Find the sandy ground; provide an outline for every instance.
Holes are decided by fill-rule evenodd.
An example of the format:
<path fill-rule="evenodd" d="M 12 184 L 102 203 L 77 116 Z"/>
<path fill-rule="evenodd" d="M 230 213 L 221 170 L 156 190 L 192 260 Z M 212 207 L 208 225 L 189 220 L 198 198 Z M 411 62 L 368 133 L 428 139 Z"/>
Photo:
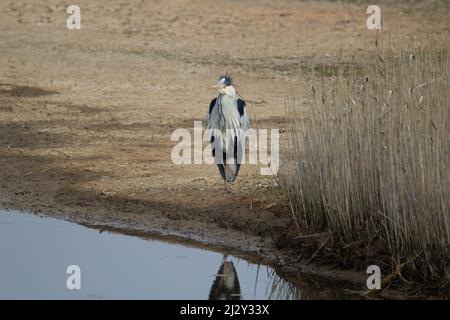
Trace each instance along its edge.
<path fill-rule="evenodd" d="M 209 102 L 217 93 L 210 88 L 221 74 L 229 72 L 234 75 L 239 91 L 247 101 L 252 126 L 262 128 L 283 128 L 286 97 L 301 95 L 308 82 L 302 68 L 313 64 L 333 66 L 340 55 L 344 61 L 350 61 L 374 42 L 375 33 L 366 29 L 366 5 L 350 2 L 339 3 L 320 1 L 212 1 L 189 0 L 155 1 L 76 1 L 81 9 L 81 30 L 67 30 L 66 2 L 57 0 L 45 1 L 1 0 L 0 8 L 0 206 L 34 211 L 79 221 L 112 225 L 185 236 L 196 240 L 280 258 L 282 253 L 274 248 L 274 238 L 289 226 L 289 219 L 279 205 L 274 206 L 267 186 L 270 180 L 259 175 L 257 165 L 243 166 L 231 195 L 224 196 L 222 182 L 215 165 L 174 165 L 169 157 L 174 144 L 169 137 L 176 128 L 192 129 L 194 120 L 204 120 Z M 448 8 L 432 9 L 423 4 L 413 6 L 382 4 L 384 34 L 417 34 L 424 29 L 449 32 L 450 24 Z"/>

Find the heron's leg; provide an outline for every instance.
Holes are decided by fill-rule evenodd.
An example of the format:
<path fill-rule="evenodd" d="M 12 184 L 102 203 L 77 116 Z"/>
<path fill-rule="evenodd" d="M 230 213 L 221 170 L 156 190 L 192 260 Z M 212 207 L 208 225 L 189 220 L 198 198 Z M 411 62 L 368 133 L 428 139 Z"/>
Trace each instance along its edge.
<path fill-rule="evenodd" d="M 224 183 L 225 195 L 233 193 L 229 190 L 228 185 L 228 184 L 226 180 L 224 180 Z"/>

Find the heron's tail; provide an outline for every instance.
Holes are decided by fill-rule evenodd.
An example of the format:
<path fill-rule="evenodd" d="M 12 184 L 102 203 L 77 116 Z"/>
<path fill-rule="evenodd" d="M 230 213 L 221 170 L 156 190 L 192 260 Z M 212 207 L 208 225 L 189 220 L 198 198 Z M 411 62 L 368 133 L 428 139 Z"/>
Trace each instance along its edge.
<path fill-rule="evenodd" d="M 223 179 L 228 182 L 233 182 L 235 179 L 238 173 L 240 168 L 240 164 L 217 164 L 220 173 Z"/>
<path fill-rule="evenodd" d="M 230 164 L 225 164 L 225 178 L 227 182 L 233 182 L 235 179 L 238 173 L 240 168 L 240 164 L 234 163 Z"/>

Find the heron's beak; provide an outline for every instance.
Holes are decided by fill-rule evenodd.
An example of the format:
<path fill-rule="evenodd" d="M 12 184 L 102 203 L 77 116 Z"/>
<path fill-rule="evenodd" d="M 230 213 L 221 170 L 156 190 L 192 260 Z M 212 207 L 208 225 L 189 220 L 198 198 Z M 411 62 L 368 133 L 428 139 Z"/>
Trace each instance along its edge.
<path fill-rule="evenodd" d="M 211 88 L 216 90 L 220 90 L 223 86 L 219 84 L 215 85 L 214 84 Z"/>

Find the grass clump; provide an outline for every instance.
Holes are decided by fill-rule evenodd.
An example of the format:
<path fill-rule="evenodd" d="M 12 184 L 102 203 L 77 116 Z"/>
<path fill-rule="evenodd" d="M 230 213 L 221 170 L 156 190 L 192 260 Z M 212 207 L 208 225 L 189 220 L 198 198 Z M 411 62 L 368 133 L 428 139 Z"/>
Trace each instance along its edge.
<path fill-rule="evenodd" d="M 280 180 L 295 222 L 305 233 L 326 232 L 336 248 L 347 248 L 356 242 L 368 252 L 375 250 L 380 261 L 371 261 L 389 267 L 390 274 L 407 281 L 430 281 L 448 285 L 450 277 L 449 265 L 450 259 L 450 174 L 449 170 L 450 150 L 449 139 L 450 71 L 449 38 L 432 40 L 411 40 L 406 44 L 392 44 L 385 48 L 377 46 L 373 53 L 368 53 L 360 69 L 353 73 L 346 70 L 329 79 L 311 79 L 308 95 L 300 105 L 291 101 L 289 108 L 288 131 L 289 144 L 284 153 L 284 166 Z"/>

